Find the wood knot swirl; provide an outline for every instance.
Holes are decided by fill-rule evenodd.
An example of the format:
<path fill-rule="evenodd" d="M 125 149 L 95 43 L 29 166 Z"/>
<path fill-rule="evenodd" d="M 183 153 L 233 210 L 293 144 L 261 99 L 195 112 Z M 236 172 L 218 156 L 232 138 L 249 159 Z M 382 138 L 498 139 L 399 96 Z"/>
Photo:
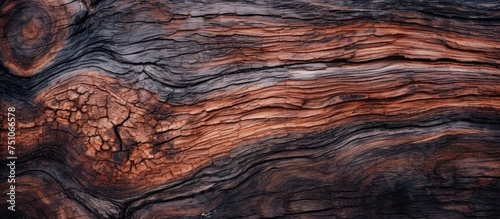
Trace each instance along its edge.
<path fill-rule="evenodd" d="M 7 1 L 0 7 L 0 59 L 5 66 L 10 69 L 13 74 L 28 77 L 36 74 L 50 63 L 61 48 L 62 42 L 67 34 L 69 20 L 66 15 L 64 6 L 57 1 L 53 2 L 33 1 L 25 0 L 19 1 Z"/>

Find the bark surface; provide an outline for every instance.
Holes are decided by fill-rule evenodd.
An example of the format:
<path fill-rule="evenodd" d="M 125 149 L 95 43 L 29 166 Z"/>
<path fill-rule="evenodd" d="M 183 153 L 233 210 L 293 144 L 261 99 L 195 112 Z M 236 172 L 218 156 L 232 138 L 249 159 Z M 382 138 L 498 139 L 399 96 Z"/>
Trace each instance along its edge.
<path fill-rule="evenodd" d="M 500 217 L 500 3 L 495 0 L 473 1 L 402 1 L 260 0 L 256 1 L 232 0 L 76 0 L 0 0 L 0 50 L 1 192 L 8 192 L 7 112 L 8 107 L 16 107 L 16 213 L 10 211 L 2 200 L 0 214 L 15 218 L 306 218 L 429 218 Z"/>

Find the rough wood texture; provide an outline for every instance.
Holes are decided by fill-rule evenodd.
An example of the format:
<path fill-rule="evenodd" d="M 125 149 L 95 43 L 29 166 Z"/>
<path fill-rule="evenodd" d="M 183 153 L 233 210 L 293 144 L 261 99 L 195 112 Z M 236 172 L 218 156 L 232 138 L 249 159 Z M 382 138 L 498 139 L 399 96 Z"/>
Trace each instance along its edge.
<path fill-rule="evenodd" d="M 1 166 L 8 164 L 4 141 L 7 134 L 6 107 L 16 106 L 17 121 L 16 214 L 7 210 L 3 200 L 0 215 L 30 218 L 296 218 L 429 218 L 500 217 L 500 3 L 496 1 L 398 1 L 260 0 L 256 1 L 190 0 L 171 1 L 163 0 L 8 0 L 0 2 L 0 89 L 2 132 Z M 1 172 L 1 192 L 8 191 L 7 170 Z"/>

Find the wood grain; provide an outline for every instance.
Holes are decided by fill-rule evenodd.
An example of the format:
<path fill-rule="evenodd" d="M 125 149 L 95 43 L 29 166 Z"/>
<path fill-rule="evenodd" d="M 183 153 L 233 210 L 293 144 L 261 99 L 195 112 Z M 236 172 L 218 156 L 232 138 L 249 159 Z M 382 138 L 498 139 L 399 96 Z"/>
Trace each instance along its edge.
<path fill-rule="evenodd" d="M 1 121 L 6 120 L 7 107 L 16 107 L 17 125 L 17 209 L 14 214 L 2 206 L 0 214 L 16 218 L 387 218 L 450 218 L 479 217 L 494 218 L 500 216 L 500 48 L 499 3 L 495 1 L 375 1 L 363 2 L 304 0 L 275 1 L 129 0 L 40 0 L 0 1 L 0 99 Z M 8 171 L 1 171 L 1 191 L 8 191 Z M 1 149 L 1 165 L 7 165 L 7 150 Z M 2 122 L 1 139 L 7 136 L 7 123 Z"/>

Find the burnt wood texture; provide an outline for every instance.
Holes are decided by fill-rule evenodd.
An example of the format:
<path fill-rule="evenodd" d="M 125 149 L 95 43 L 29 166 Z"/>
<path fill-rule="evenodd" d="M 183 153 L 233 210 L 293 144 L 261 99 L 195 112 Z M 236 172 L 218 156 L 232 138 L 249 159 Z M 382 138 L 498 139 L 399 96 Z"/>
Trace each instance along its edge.
<path fill-rule="evenodd" d="M 1 194 L 8 192 L 7 110 L 16 107 L 16 212 L 8 211 L 6 202 L 2 200 L 0 214 L 5 218 L 384 218 L 499 218 L 500 213 L 500 3 L 496 0 L 473 1 L 437 0 L 387 0 L 357 1 L 327 0 L 38 0 L 1 0 L 0 5 L 0 22 L 1 178 Z"/>

